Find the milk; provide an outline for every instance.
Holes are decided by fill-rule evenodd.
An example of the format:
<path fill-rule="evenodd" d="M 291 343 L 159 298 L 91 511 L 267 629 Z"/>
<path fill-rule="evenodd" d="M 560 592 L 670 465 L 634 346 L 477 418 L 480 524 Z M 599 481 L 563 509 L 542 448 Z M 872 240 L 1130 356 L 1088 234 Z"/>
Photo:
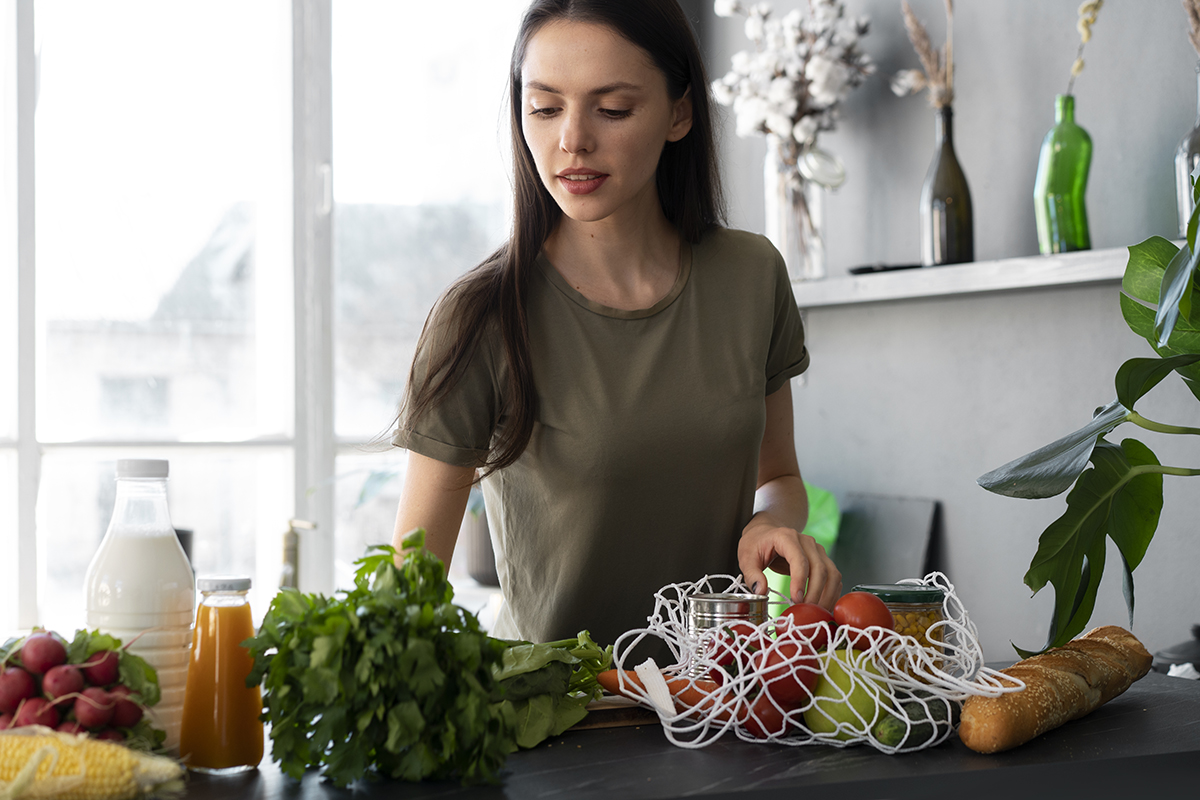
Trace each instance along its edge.
<path fill-rule="evenodd" d="M 145 659 L 156 670 L 162 693 L 161 701 L 147 712 L 152 725 L 167 732 L 166 747 L 174 751 L 178 744 L 191 643 L 195 593 L 193 572 L 176 537 L 167 510 L 165 482 L 167 467 L 165 461 L 134 460 L 118 462 L 118 487 L 113 519 L 86 573 L 84 589 L 87 605 L 87 625 L 118 638 L 128 646 L 128 651 Z"/>

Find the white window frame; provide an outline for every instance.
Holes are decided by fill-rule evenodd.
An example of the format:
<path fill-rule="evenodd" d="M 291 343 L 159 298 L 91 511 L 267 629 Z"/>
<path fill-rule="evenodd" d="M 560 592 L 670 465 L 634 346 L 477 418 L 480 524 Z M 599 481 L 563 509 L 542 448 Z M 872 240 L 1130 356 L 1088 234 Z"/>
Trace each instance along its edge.
<path fill-rule="evenodd" d="M 45 443 L 37 441 L 36 392 L 35 112 L 37 88 L 34 0 L 0 0 L 4 13 L 15 13 L 16 110 L 17 370 L 17 441 L 0 443 L 0 447 L 17 451 L 17 626 L 25 630 L 38 624 L 37 547 L 36 509 L 43 452 L 53 449 L 135 447 L 143 450 L 193 448 L 249 452 L 265 446 L 290 448 L 293 452 L 295 517 L 315 522 L 318 527 L 301 538 L 299 586 L 303 591 L 329 593 L 334 589 L 334 510 L 332 481 L 337 447 L 334 435 L 332 333 L 332 201 L 331 0 L 291 0 L 292 86 L 292 219 L 294 396 L 295 436 L 243 442 L 111 441 L 79 443 Z"/>

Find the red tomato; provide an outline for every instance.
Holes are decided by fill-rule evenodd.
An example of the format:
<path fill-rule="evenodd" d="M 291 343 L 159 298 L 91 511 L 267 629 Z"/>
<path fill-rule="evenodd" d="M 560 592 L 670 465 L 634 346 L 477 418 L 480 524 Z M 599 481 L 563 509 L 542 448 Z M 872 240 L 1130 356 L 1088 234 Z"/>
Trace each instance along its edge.
<path fill-rule="evenodd" d="M 773 702 L 767 692 L 761 692 L 753 702 L 744 723 L 745 730 L 757 738 L 764 739 L 783 734 L 789 725 L 782 710 Z"/>
<path fill-rule="evenodd" d="M 867 592 L 851 592 L 842 596 L 835 605 L 833 612 L 834 619 L 840 625 L 861 631 L 873 626 L 877 626 L 889 630 L 894 630 L 894 621 L 891 613 L 883 601 L 876 596 Z M 850 636 L 851 647 L 861 650 L 868 648 L 871 643 L 869 635 Z"/>
<path fill-rule="evenodd" d="M 710 679 L 722 684 L 727 676 L 721 672 L 737 674 L 749 663 L 751 656 L 765 645 L 757 628 L 749 623 L 738 621 L 722 627 L 720 633 L 711 640 L 704 655 L 717 663 L 718 667 L 710 670 Z"/>
<path fill-rule="evenodd" d="M 786 609 L 780 616 L 784 620 L 776 625 L 778 635 L 783 636 L 798 627 L 813 625 L 822 622 L 827 622 L 829 631 L 834 629 L 837 624 L 833 615 L 826 609 L 818 605 L 810 603 L 797 603 Z M 824 629 L 817 627 L 801 632 L 799 636 L 810 640 L 813 647 L 818 650 L 827 644 L 828 635 Z"/>
<path fill-rule="evenodd" d="M 819 666 L 814 649 L 800 641 L 786 638 L 777 641 L 766 650 L 756 655 L 753 664 L 759 670 L 765 691 L 781 706 L 788 709 L 804 705 L 813 694 L 819 675 Z"/>

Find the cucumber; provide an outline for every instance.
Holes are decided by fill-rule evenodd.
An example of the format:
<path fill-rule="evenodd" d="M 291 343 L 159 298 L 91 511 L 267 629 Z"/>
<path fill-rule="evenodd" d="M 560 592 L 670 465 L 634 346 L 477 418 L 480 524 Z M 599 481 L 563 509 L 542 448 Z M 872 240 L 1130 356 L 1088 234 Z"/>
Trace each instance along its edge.
<path fill-rule="evenodd" d="M 872 730 L 873 737 L 882 744 L 892 747 L 918 747 L 929 743 L 938 735 L 940 726 L 951 726 L 957 723 L 959 704 L 933 695 L 928 692 L 916 691 L 913 696 L 922 698 L 899 702 L 899 708 L 908 720 L 908 725 L 898 716 L 898 712 L 884 713 Z"/>

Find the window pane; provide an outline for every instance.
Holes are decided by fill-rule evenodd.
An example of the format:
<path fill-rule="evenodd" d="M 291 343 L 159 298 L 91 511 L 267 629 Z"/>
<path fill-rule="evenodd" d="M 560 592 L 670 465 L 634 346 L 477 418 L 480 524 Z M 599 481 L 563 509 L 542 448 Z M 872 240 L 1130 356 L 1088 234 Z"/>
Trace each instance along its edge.
<path fill-rule="evenodd" d="M 57 631 L 72 631 L 86 623 L 86 604 L 81 589 L 85 573 L 110 521 L 115 495 L 115 462 L 117 458 L 167 458 L 170 463 L 168 499 L 173 526 L 192 531 L 191 557 L 197 575 L 238 574 L 252 577 L 251 604 L 257 618 L 261 617 L 278 587 L 282 557 L 282 537 L 294 505 L 291 451 L 269 448 L 138 452 L 56 449 L 43 459 L 38 511 L 39 549 L 39 617 L 42 624 Z"/>
<path fill-rule="evenodd" d="M 13 450 L 0 447 L 0 564 L 11 565 L 16 564 L 17 494 L 16 456 Z M 0 583 L 0 643 L 16 630 L 17 622 L 16 612 L 19 577 L 12 568 L 5 570 L 7 576 Z"/>
<path fill-rule="evenodd" d="M 16 135 L 15 14 L 10 3 L 0 3 L 0 37 L 0 107 L 0 441 L 16 438 L 16 336 L 17 287 L 16 194 Z M 6 534 L 0 534 L 1 543 Z"/>
<path fill-rule="evenodd" d="M 454 47 L 447 47 L 443 36 L 431 34 L 447 27 L 446 7 L 433 3 L 395 3 L 388 0 L 349 0 L 335 4 L 333 23 L 333 64 L 335 199 L 335 427 L 339 437 L 361 441 L 377 436 L 389 426 L 405 383 L 416 339 L 433 302 L 450 281 L 477 263 L 502 242 L 508 227 L 508 126 L 505 99 L 508 61 L 515 32 L 528 0 L 465 0 L 453 6 Z"/>
<path fill-rule="evenodd" d="M 290 435 L 292 423 L 290 335 L 290 21 L 287 2 L 158 3 L 151 0 L 95 3 L 84 0 L 39 0 L 34 8 L 41 63 L 36 142 L 39 353 L 44 380 L 38 391 L 38 433 L 41 440 L 122 439 L 238 440 L 263 435 Z"/>
<path fill-rule="evenodd" d="M 381 453 L 347 452 L 338 456 L 335 498 L 336 531 L 335 554 L 335 586 L 340 589 L 353 588 L 354 561 L 362 557 L 371 544 L 391 544 L 400 490 L 407 460 L 407 452 L 391 449 Z M 477 515 L 483 515 L 482 500 L 473 495 L 451 561 L 449 576 L 455 592 L 455 603 L 477 615 L 485 630 L 491 630 L 500 607 L 501 597 L 498 587 L 480 584 L 471 575 L 488 571 L 490 548 L 473 549 L 472 526 Z"/>

